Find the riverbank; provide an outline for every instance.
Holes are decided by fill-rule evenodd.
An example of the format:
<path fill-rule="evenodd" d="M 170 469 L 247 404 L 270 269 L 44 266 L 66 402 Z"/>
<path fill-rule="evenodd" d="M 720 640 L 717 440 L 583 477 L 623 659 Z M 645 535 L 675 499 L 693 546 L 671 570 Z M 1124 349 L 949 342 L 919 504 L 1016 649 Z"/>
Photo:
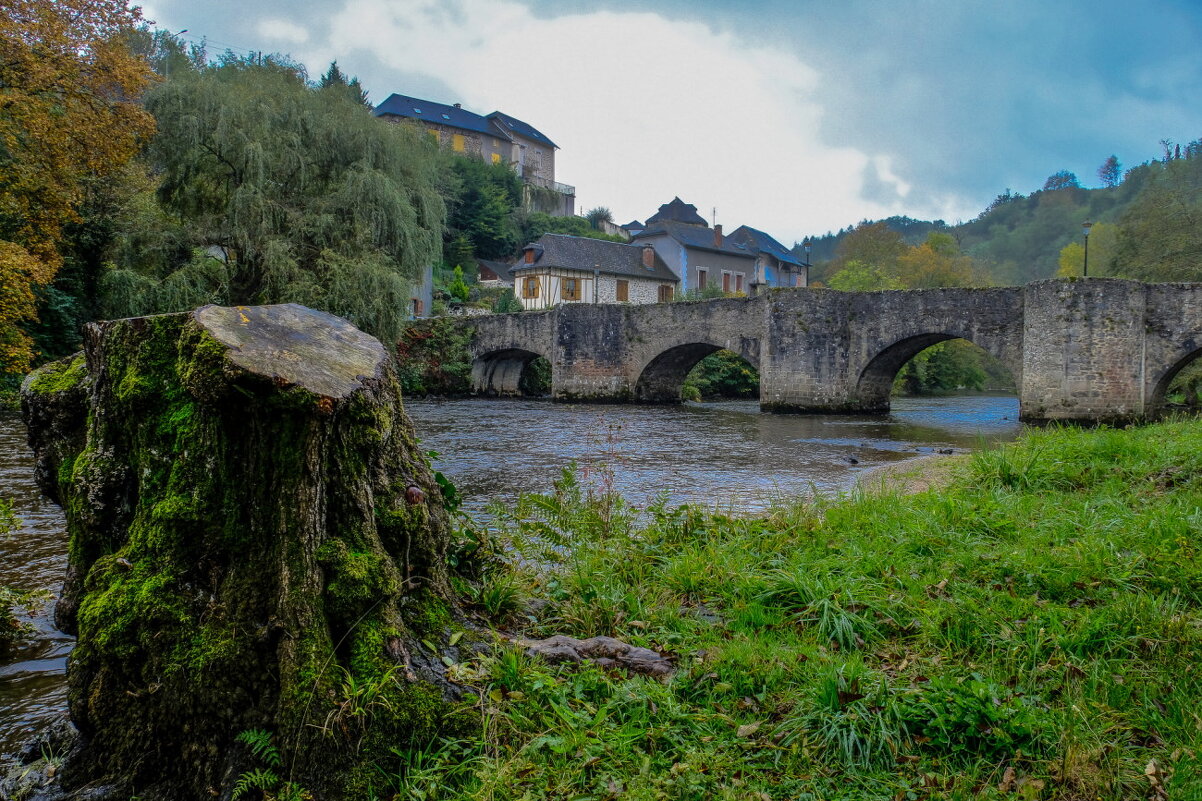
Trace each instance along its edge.
<path fill-rule="evenodd" d="M 1202 681 L 1195 666 L 1202 660 L 1202 423 L 1178 422 L 1131 429 L 1030 431 L 1017 445 L 927 463 L 947 475 L 909 496 L 891 485 L 840 500 L 778 507 L 759 519 L 734 518 L 692 507 L 653 509 L 643 523 L 619 498 L 588 495 L 569 478 L 550 496 L 525 496 L 493 526 L 499 550 L 522 555 L 518 566 L 494 571 L 473 591 L 478 611 L 499 626 L 529 637 L 610 635 L 667 655 L 675 669 L 666 681 L 629 676 L 614 668 L 556 666 L 507 650 L 454 668 L 482 691 L 476 706 L 489 734 L 483 741 L 433 743 L 406 753 L 390 774 L 415 797 L 499 799 L 556 798 L 1064 799 L 1191 798 L 1202 791 Z"/>

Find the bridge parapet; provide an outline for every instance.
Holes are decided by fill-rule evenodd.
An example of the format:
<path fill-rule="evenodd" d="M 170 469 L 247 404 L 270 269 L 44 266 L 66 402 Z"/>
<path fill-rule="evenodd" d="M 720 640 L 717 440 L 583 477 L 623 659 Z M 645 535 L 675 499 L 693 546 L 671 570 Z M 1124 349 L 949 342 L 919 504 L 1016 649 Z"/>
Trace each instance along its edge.
<path fill-rule="evenodd" d="M 1040 281 L 1022 287 L 940 289 L 851 293 L 820 289 L 775 290 L 761 297 L 641 306 L 574 304 L 546 312 L 475 318 L 473 384 L 480 393 L 517 394 L 521 371 L 537 356 L 545 356 L 552 364 L 552 394 L 556 399 L 625 402 L 678 402 L 684 377 L 701 358 L 722 348 L 735 352 L 760 369 L 761 408 L 784 413 L 887 412 L 894 377 L 905 363 L 924 348 L 946 339 L 963 338 L 987 350 L 1010 371 L 1019 390 L 1021 416 L 1034 420 L 1112 420 L 1148 417 L 1159 412 L 1170 379 L 1202 351 L 1202 284 L 1144 284 L 1127 280 L 1091 279 Z"/>

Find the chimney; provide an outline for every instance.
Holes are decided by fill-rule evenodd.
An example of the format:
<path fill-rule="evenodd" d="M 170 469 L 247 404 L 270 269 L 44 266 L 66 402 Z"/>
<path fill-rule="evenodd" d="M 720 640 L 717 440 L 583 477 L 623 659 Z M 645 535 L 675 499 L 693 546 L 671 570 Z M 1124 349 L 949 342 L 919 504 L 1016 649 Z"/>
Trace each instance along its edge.
<path fill-rule="evenodd" d="M 653 269 L 655 253 L 653 246 L 645 243 L 642 250 L 642 262 L 643 266 L 649 269 Z"/>
<path fill-rule="evenodd" d="M 719 248 L 722 247 L 723 241 L 723 232 L 721 224 L 715 224 L 714 229 L 714 246 Z"/>
<path fill-rule="evenodd" d="M 534 254 L 534 247 L 525 248 L 524 261 L 527 264 L 533 264 L 535 259 Z"/>

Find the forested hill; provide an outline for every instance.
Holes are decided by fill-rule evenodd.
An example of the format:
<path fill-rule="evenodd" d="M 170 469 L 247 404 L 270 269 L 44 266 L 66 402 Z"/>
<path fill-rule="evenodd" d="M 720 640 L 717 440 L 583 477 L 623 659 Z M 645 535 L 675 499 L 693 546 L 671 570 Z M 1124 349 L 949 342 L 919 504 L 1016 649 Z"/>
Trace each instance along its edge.
<path fill-rule="evenodd" d="M 913 247 L 921 244 L 933 233 L 948 233 L 958 242 L 960 252 L 974 261 L 976 275 L 987 283 L 1006 285 L 1078 273 L 1083 256 L 1082 222 L 1094 222 L 1090 237 L 1089 274 L 1110 275 L 1152 280 L 1202 280 L 1202 139 L 1184 146 L 1166 147 L 1164 159 L 1140 165 L 1120 175 L 1116 161 L 1109 172 L 1098 171 L 1107 187 L 1084 189 L 1074 174 L 1062 171 L 1050 177 L 1041 190 L 1025 195 L 1005 190 L 975 219 L 956 226 L 904 217 L 893 217 L 813 238 L 814 279 L 821 281 L 839 270 L 848 261 L 849 237 L 860 228 L 882 225 Z"/>

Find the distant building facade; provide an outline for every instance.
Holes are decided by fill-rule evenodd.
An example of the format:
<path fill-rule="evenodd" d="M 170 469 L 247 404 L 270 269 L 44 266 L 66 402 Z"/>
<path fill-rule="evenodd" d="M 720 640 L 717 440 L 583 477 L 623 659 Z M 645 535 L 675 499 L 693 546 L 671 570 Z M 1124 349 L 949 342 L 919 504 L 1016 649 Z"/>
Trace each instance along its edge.
<path fill-rule="evenodd" d="M 478 157 L 489 163 L 510 165 L 528 186 L 545 190 L 541 192 L 527 192 L 527 200 L 540 210 L 559 216 L 572 216 L 575 212 L 575 188 L 555 181 L 555 153 L 557 146 L 543 133 L 529 124 L 499 111 L 483 116 L 462 108 L 460 104 L 447 105 L 393 93 L 373 110 L 374 115 L 390 122 L 410 121 L 419 125 L 442 146 L 454 152 Z"/>
<path fill-rule="evenodd" d="M 765 232 L 743 225 L 729 235 L 731 241 L 742 244 L 756 255 L 756 266 L 755 273 L 751 281 L 751 295 L 761 288 L 799 288 L 808 286 L 808 266 L 802 262 L 787 248 Z"/>
<path fill-rule="evenodd" d="M 756 273 L 757 254 L 745 245 L 724 236 L 721 225 L 710 228 L 692 204 L 686 204 L 677 197 L 648 219 L 645 228 L 632 235 L 631 244 L 650 244 L 680 280 L 679 292 L 692 295 L 714 287 L 726 293 L 749 293 Z"/>
<path fill-rule="evenodd" d="M 515 294 L 525 310 L 542 309 L 569 303 L 622 303 L 643 304 L 673 301 L 679 280 L 653 247 L 557 234 L 545 234 L 539 240 L 524 246 L 521 259 L 509 271 L 513 278 Z"/>

